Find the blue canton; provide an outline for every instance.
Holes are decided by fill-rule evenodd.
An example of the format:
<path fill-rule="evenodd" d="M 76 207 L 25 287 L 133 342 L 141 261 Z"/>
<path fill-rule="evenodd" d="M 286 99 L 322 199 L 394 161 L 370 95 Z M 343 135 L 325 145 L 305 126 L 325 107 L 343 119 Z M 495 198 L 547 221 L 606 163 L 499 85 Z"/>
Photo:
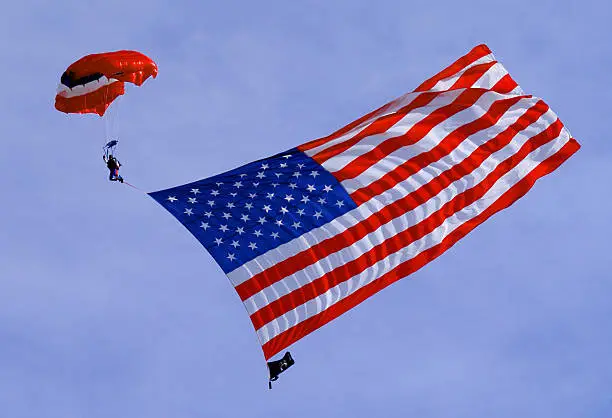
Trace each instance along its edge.
<path fill-rule="evenodd" d="M 311 158 L 295 148 L 272 157 L 254 162 L 216 176 L 172 188 L 150 193 L 153 198 L 170 212 L 200 241 L 226 273 L 230 272 L 250 260 L 338 217 L 357 206 L 333 176 Z"/>

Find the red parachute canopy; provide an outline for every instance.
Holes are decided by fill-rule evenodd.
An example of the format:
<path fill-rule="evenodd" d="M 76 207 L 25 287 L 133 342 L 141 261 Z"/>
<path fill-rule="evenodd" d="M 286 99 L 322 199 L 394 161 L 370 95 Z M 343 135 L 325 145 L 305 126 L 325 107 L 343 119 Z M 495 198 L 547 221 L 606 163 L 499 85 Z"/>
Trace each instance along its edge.
<path fill-rule="evenodd" d="M 87 55 L 70 65 L 62 75 L 55 101 L 55 106 L 57 110 L 67 113 L 96 113 L 102 116 L 113 101 L 125 92 L 124 82 L 130 82 L 140 86 L 148 77 L 157 77 L 158 69 L 156 63 L 151 59 L 140 52 L 127 50 Z"/>

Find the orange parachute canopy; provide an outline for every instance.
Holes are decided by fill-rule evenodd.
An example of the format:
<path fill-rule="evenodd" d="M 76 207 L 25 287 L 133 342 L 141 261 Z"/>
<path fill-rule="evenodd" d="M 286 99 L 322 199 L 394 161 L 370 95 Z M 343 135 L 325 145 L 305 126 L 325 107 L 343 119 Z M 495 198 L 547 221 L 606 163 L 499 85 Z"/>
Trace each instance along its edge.
<path fill-rule="evenodd" d="M 117 97 L 125 93 L 124 82 L 129 82 L 138 86 L 142 85 L 147 78 L 157 76 L 158 70 L 156 63 L 145 55 L 136 51 L 123 50 L 119 51 L 87 55 L 70 65 L 62 75 L 55 100 L 55 109 L 67 113 L 96 113 L 102 117 L 106 110 Z"/>

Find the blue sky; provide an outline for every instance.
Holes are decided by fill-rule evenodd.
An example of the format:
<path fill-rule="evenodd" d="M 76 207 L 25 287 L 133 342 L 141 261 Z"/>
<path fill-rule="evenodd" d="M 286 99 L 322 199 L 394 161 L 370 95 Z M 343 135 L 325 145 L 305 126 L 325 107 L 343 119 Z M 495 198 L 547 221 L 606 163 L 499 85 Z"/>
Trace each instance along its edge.
<path fill-rule="evenodd" d="M 4 100 L 0 100 L 2 128 L 0 229 L 0 416 L 13 418 L 309 416 L 360 417 L 612 417 L 611 313 L 612 275 L 608 267 L 612 204 L 608 178 L 612 152 L 607 130 L 609 124 L 612 8 L 605 1 L 473 1 L 412 4 L 404 1 L 261 1 L 257 2 L 157 1 L 106 2 L 25 0 L 3 4 L 0 22 Z M 538 182 L 528 195 L 472 232 L 443 256 L 297 343 L 291 350 L 298 363 L 268 392 L 266 366 L 248 317 L 226 277 L 198 242 L 152 199 L 132 189 L 108 182 L 99 149 L 104 141 L 104 123 L 96 117 L 67 117 L 52 108 L 58 78 L 67 65 L 86 53 L 127 48 L 141 50 L 158 61 L 160 75 L 121 99 L 116 118 L 124 176 L 134 185 L 152 191 L 207 177 L 327 134 L 372 109 L 408 91 L 481 42 L 487 44 L 525 91 L 545 99 L 582 145 L 582 149 L 556 171 Z"/>

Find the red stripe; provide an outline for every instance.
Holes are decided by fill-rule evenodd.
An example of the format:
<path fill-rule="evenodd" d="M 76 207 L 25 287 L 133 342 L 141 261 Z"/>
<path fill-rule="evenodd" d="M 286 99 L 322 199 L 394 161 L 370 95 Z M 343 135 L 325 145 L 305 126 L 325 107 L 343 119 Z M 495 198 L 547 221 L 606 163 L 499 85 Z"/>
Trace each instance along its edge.
<path fill-rule="evenodd" d="M 118 96 L 123 95 L 125 91 L 124 86 L 124 82 L 118 81 L 104 86 L 92 92 L 85 94 L 68 98 L 58 95 L 56 97 L 55 106 L 57 110 L 67 113 L 96 113 L 102 116 L 110 105 Z"/>
<path fill-rule="evenodd" d="M 368 136 L 383 133 L 400 121 L 407 114 L 415 109 L 426 106 L 437 97 L 448 90 L 433 92 L 427 92 L 418 96 L 408 105 L 391 114 L 382 116 L 366 128 L 351 138 L 341 142 L 323 150 L 311 157 L 320 164 L 322 164 L 331 158 L 347 150 L 364 138 Z M 464 73 L 460 77 L 450 89 L 469 88 L 489 70 L 497 62 L 493 61 L 488 63 L 480 64 L 469 69 Z"/>
<path fill-rule="evenodd" d="M 441 71 L 439 73 L 427 80 L 414 90 L 414 92 L 431 90 L 438 82 L 446 78 L 448 78 L 461 71 L 479 59 L 491 53 L 490 49 L 486 45 L 482 44 L 475 47 L 467 54 L 456 61 L 448 67 Z"/>
<path fill-rule="evenodd" d="M 497 64 L 497 60 L 488 62 L 476 65 L 467 69 L 451 87 L 444 90 L 451 90 L 471 87 L 492 67 Z M 487 89 L 491 86 L 486 86 Z"/>
<path fill-rule="evenodd" d="M 579 149 L 580 145 L 573 138 L 562 147 L 558 152 L 541 163 L 525 177 L 498 199 L 482 213 L 468 222 L 464 223 L 450 234 L 439 244 L 421 253 L 413 259 L 403 263 L 375 281 L 359 289 L 354 293 L 338 302 L 319 314 L 302 322 L 273 338 L 262 346 L 265 358 L 268 359 L 306 335 L 314 331 L 357 305 L 389 285 L 411 274 L 443 253 L 471 231 L 494 214 L 508 207 L 529 191 L 537 180 L 553 171 Z"/>
<path fill-rule="evenodd" d="M 427 125 L 435 123 L 436 116 L 431 115 L 440 115 L 446 113 L 450 113 L 448 117 L 464 109 L 461 106 L 457 109 L 452 109 L 457 103 L 461 104 L 462 96 L 476 95 L 475 96 L 484 94 L 487 90 L 479 89 L 467 90 L 464 92 L 454 101 L 450 104 L 434 111 L 424 119 L 413 126 L 409 131 L 402 135 L 388 139 L 369 152 L 361 155 L 348 165 L 342 169 L 334 173 L 334 177 L 341 181 L 348 178 L 352 178 L 369 168 L 367 161 L 369 155 L 376 155 L 376 150 L 381 147 L 390 147 L 391 151 L 389 153 L 401 148 L 402 144 L 401 139 L 407 139 L 405 145 L 409 145 L 424 137 L 435 125 L 430 126 L 427 130 L 421 132 L 422 136 L 417 132 L 416 138 L 413 137 L 413 129 L 422 129 L 427 128 Z M 326 155 L 327 149 L 314 156 L 313 159 L 322 165 L 327 160 L 335 155 L 344 151 L 362 139 L 361 135 L 357 135 L 355 140 L 348 140 L 336 145 L 338 148 L 338 152 L 333 151 L 332 155 Z M 508 75 L 504 75 L 490 90 L 500 93 L 506 93 L 513 90 L 519 85 Z M 353 174 L 344 174 L 350 172 L 356 163 L 363 170 L 352 177 L 342 178 L 343 175 L 349 176 Z M 380 133 L 385 131 L 372 132 L 375 133 Z M 434 120 L 429 119 L 431 116 Z M 421 128 L 417 128 L 420 124 Z M 476 102 L 478 98 L 473 101 Z"/>
<path fill-rule="evenodd" d="M 506 94 L 515 89 L 518 85 L 514 79 L 508 74 L 507 74 L 499 80 L 491 89 L 491 90 L 502 94 Z"/>
<path fill-rule="evenodd" d="M 385 110 L 392 106 L 395 101 L 392 101 L 369 113 L 342 128 L 327 136 L 317 139 L 310 141 L 297 147 L 299 150 L 303 152 L 307 150 L 315 148 L 323 144 L 333 140 L 341 136 L 363 123 L 372 118 L 378 114 L 385 113 Z"/>
<path fill-rule="evenodd" d="M 336 235 L 292 256 L 261 272 L 235 287 L 240 297 L 245 300 L 269 286 L 298 271 L 354 243 L 379 227 L 413 209 L 434 196 L 445 187 L 465 175 L 461 164 L 452 168 L 449 172 L 454 177 L 438 176 L 437 183 L 430 183 L 422 186 L 400 199 L 390 204 L 361 222 Z M 480 154 L 480 160 L 466 160 L 466 164 L 472 161 L 477 164 L 484 160 Z M 504 132 L 509 132 L 512 138 L 514 133 L 510 128 Z M 432 187 L 438 183 L 438 188 Z M 498 136 L 508 135 L 503 133 Z M 442 183 L 445 179 L 448 183 Z M 480 146 L 485 147 L 486 143 Z M 483 150 L 479 147 L 480 153 Z"/>
<path fill-rule="evenodd" d="M 461 144 L 466 138 L 478 132 L 489 128 L 496 124 L 508 110 L 511 107 L 521 100 L 525 96 L 516 96 L 509 99 L 505 99 L 494 102 L 487 112 L 479 118 L 456 129 L 450 133 L 437 145 L 429 151 L 416 155 L 370 184 L 362 187 L 351 194 L 351 198 L 359 205 L 393 187 L 429 165 L 445 157 Z M 540 101 L 514 122 L 511 126 L 523 129 L 531 123 L 538 119 L 549 108 L 546 104 Z"/>
<path fill-rule="evenodd" d="M 424 91 L 428 90 L 432 87 L 440 80 L 452 76 L 479 59 L 491 53 L 489 49 L 486 45 L 482 44 L 472 49 L 469 53 L 462 57 L 433 77 L 429 79 L 419 86 L 414 92 Z M 399 98 L 367 114 L 329 135 L 303 144 L 297 148 L 301 151 L 306 151 L 318 147 L 343 135 L 358 126 L 379 114 L 383 113 Z M 430 84 L 431 87 L 427 88 Z"/>
<path fill-rule="evenodd" d="M 453 102 L 438 109 L 430 113 L 423 119 L 410 128 L 405 134 L 382 141 L 373 149 L 360 155 L 347 165 L 341 169 L 332 173 L 339 182 L 356 177 L 374 164 L 400 148 L 416 143 L 427 135 L 436 126 L 458 113 L 474 105 L 488 90 L 482 89 L 467 89 L 460 94 Z M 319 164 L 323 164 L 315 156 L 314 158 Z"/>
<path fill-rule="evenodd" d="M 427 105 L 444 92 L 426 92 L 416 97 L 410 104 L 391 114 L 385 115 L 379 118 L 363 130 L 351 138 L 329 147 L 311 157 L 320 164 L 337 155 L 345 151 L 366 137 L 377 134 L 384 133 L 403 118 L 410 112 L 416 109 Z"/>
<path fill-rule="evenodd" d="M 550 127 L 531 138 L 513 155 L 501 163 L 479 183 L 474 187 L 456 195 L 439 209 L 417 224 L 410 227 L 387 239 L 359 257 L 335 269 L 321 277 L 294 291 L 270 303 L 251 315 L 251 319 L 255 328 L 258 329 L 274 319 L 281 316 L 306 302 L 319 296 L 331 288 L 356 276 L 379 261 L 418 240 L 435 230 L 449 217 L 480 199 L 494 186 L 497 181 L 514 168 L 530 153 L 553 139 L 557 138 L 563 127 L 562 123 L 558 120 Z M 440 191 L 449 184 L 448 178 L 438 177 L 427 185 Z M 463 164 L 456 166 L 447 172 L 457 171 L 466 174 L 477 168 L 480 164 Z M 501 148 L 503 144 L 493 144 L 493 146 Z"/>

